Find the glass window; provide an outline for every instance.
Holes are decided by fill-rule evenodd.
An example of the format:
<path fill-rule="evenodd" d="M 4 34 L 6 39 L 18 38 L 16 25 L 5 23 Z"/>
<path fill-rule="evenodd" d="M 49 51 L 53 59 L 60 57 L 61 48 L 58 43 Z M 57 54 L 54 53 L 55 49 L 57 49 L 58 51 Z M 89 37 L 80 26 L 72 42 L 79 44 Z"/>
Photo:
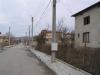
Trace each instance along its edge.
<path fill-rule="evenodd" d="M 90 24 L 90 16 L 86 16 L 88 17 L 84 17 L 84 25 Z"/>
<path fill-rule="evenodd" d="M 90 37 L 90 33 L 89 32 L 85 32 L 84 34 L 83 32 L 83 43 L 89 43 L 90 42 L 89 35 Z"/>

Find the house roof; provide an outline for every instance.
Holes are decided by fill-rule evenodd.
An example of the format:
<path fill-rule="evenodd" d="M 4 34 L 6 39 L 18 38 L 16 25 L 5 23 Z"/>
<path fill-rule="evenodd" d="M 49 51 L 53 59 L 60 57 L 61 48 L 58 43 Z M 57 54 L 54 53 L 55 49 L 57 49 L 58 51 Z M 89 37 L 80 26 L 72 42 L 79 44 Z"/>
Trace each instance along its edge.
<path fill-rule="evenodd" d="M 48 30 L 43 30 L 40 32 L 48 33 L 52 33 L 52 31 Z M 55 32 L 57 33 L 61 33 L 63 32 L 57 31 Z"/>
<path fill-rule="evenodd" d="M 81 14 L 95 7 L 95 6 L 99 6 L 100 8 L 100 1 L 96 3 L 82 10 L 77 13 L 73 14 L 72 17 L 76 17 L 76 16 Z"/>

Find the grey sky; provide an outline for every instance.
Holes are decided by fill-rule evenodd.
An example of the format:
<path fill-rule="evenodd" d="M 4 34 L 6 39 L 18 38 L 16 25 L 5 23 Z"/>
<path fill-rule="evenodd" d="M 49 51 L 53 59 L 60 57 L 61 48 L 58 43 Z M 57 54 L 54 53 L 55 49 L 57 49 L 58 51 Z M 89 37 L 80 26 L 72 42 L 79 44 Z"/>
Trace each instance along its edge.
<path fill-rule="evenodd" d="M 50 0 L 0 0 L 0 30 L 3 34 L 4 33 L 8 31 L 8 27 L 11 26 L 11 29 L 12 33 L 16 36 L 23 36 L 26 34 L 24 33 L 28 31 L 28 26 L 31 25 L 31 17 L 33 16 L 35 17 L 34 22 L 34 33 L 35 35 L 39 33 L 42 29 L 47 28 L 51 29 L 52 23 L 51 24 L 52 20 L 51 21 L 52 17 L 52 5 L 51 3 L 45 14 L 37 24 L 37 22 L 41 15 L 44 10 L 44 9 L 47 5 L 49 1 Z M 88 6 L 89 6 L 100 0 L 57 0 L 57 20 L 62 19 L 60 18 L 64 18 L 65 22 L 64 21 L 65 25 L 69 26 L 69 28 L 74 29 L 74 18 L 71 17 L 71 15 L 87 7 Z M 48 25 L 49 23 L 49 27 Z"/>

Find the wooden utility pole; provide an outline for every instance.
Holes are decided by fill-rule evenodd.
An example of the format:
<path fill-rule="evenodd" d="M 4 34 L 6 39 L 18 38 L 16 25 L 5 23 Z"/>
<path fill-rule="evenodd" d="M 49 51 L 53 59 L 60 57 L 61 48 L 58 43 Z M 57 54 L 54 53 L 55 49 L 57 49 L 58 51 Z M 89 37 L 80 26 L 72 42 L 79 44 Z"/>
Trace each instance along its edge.
<path fill-rule="evenodd" d="M 54 62 L 55 60 L 57 48 L 57 44 L 56 35 L 56 0 L 53 0 L 53 6 L 52 10 L 53 8 L 52 12 L 53 10 L 52 15 L 53 13 L 52 18 L 52 46 L 51 51 L 52 49 L 51 58 L 51 62 Z"/>

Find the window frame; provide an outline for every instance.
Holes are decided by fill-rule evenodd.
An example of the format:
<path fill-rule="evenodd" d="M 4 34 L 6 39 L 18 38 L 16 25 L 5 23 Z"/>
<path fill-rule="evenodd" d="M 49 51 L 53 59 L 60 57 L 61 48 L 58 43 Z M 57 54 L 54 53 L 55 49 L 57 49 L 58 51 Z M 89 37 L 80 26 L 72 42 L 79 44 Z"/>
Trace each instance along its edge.
<path fill-rule="evenodd" d="M 83 43 L 90 43 L 90 32 L 84 32 L 83 35 Z"/>
<path fill-rule="evenodd" d="M 78 38 L 80 38 L 80 33 L 77 34 Z"/>
<path fill-rule="evenodd" d="M 84 22 L 83 20 L 84 24 L 85 25 L 91 24 L 90 23 L 90 16 L 86 16 L 85 18 L 84 16 Z"/>

